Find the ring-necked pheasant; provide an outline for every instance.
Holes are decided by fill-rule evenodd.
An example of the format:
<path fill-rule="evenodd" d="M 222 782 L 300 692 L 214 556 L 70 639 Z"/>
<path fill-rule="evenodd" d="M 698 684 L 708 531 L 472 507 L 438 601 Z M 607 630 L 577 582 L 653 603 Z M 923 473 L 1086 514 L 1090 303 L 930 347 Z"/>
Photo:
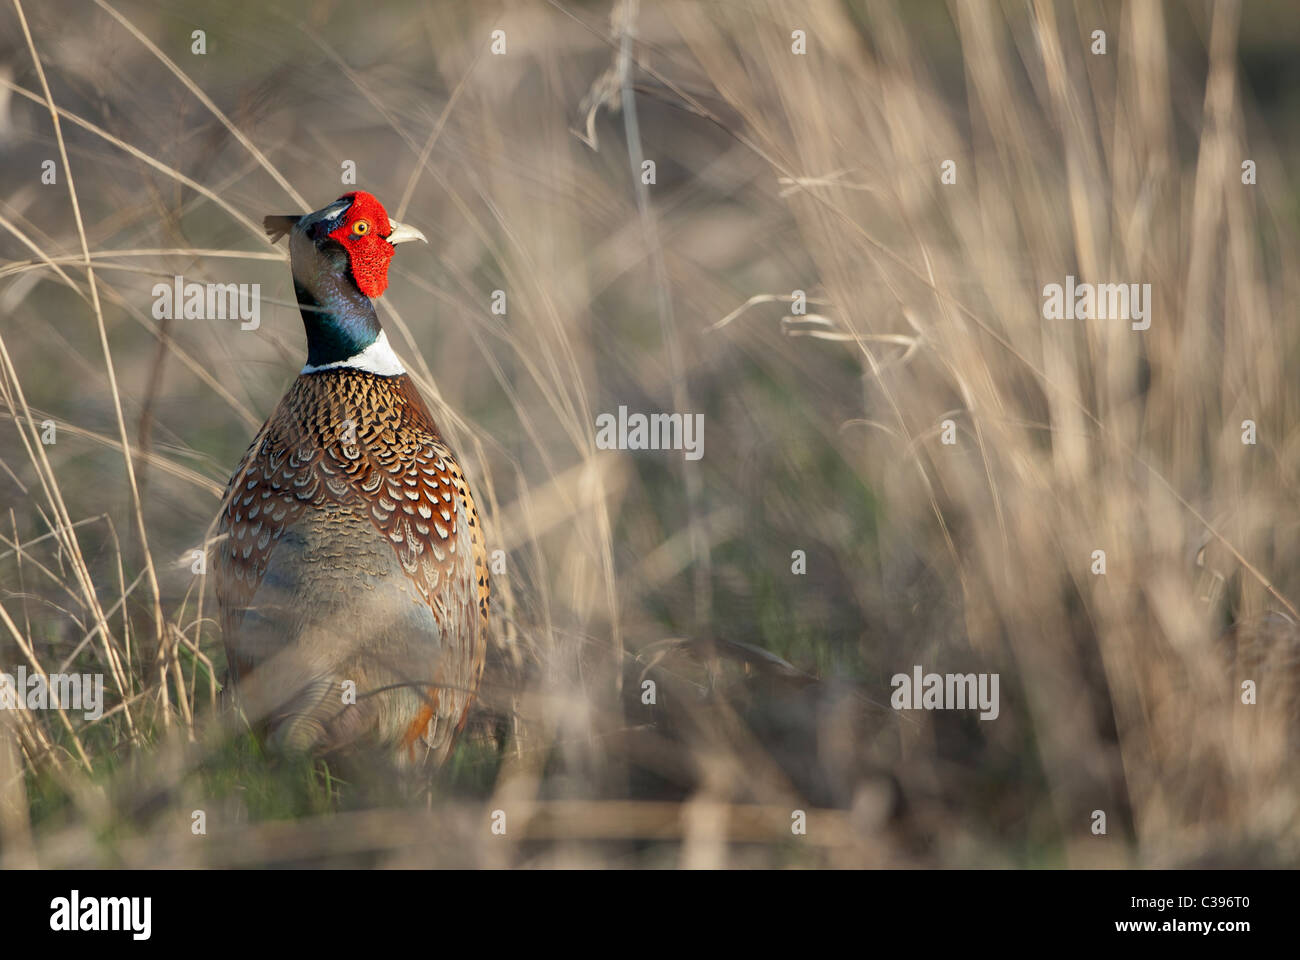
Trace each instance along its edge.
<path fill-rule="evenodd" d="M 273 740 L 286 750 L 322 753 L 365 744 L 391 748 L 404 760 L 422 752 L 441 764 L 462 728 L 482 675 L 487 630 L 489 587 L 482 530 L 467 481 L 417 390 L 381 330 L 372 299 L 383 294 L 396 243 L 426 239 L 419 231 L 391 220 L 374 196 L 358 191 L 304 216 L 267 216 L 264 223 L 272 243 L 288 234 L 295 292 L 307 332 L 307 363 L 253 442 L 230 481 L 221 512 L 214 574 L 231 677 L 249 719 L 264 721 Z"/>

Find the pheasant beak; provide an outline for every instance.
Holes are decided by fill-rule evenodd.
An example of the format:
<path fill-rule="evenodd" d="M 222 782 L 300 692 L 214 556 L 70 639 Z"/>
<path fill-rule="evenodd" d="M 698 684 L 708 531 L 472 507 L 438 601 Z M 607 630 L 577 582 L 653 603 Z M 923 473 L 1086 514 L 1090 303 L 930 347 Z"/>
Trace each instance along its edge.
<path fill-rule="evenodd" d="M 411 226 L 390 220 L 391 231 L 385 239 L 392 245 L 417 240 L 427 243 L 427 239 L 421 231 Z"/>

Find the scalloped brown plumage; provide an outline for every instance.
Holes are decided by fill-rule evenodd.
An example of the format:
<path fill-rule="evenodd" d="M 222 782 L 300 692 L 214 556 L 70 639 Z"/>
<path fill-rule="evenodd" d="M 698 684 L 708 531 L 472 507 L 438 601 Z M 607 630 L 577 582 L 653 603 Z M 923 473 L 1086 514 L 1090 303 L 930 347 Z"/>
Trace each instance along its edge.
<path fill-rule="evenodd" d="M 382 376 L 354 369 L 337 369 L 300 375 L 256 437 L 228 486 L 222 509 L 215 567 L 218 600 L 232 676 L 249 717 L 264 718 L 277 741 L 289 749 L 327 753 L 365 740 L 392 747 L 403 757 L 414 758 L 421 744 L 436 764 L 444 761 L 463 726 L 482 675 L 488 623 L 489 586 L 484 538 L 471 492 L 461 470 L 409 376 Z M 344 702 L 344 682 L 355 682 L 355 703 Z"/>

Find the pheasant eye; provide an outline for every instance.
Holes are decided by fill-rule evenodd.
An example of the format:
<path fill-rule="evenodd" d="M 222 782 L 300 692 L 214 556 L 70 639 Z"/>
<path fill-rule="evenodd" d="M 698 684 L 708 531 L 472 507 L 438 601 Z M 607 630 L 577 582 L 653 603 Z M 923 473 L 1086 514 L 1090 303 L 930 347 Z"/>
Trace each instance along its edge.
<path fill-rule="evenodd" d="M 368 221 L 364 220 L 357 220 L 352 227 L 352 233 L 357 236 L 365 236 L 370 230 L 370 225 Z"/>

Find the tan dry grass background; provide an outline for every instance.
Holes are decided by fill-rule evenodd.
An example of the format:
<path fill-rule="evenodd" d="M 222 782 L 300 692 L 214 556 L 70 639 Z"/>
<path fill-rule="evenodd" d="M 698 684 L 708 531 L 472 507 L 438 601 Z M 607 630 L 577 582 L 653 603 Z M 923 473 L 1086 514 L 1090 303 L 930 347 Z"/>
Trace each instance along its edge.
<path fill-rule="evenodd" d="M 0 713 L 0 861 L 4 866 L 340 864 L 394 865 L 823 866 L 1294 864 L 1297 851 L 1297 383 L 1297 172 L 1283 94 L 1261 107 L 1244 81 L 1247 60 L 1294 55 L 1299 16 L 1278 4 L 743 3 L 264 5 L 53 1 L 5 9 L 0 53 L 1 264 L 0 666 L 104 672 L 106 718 L 89 725 L 76 713 Z M 208 584 L 190 572 L 233 464 L 302 361 L 302 338 L 283 254 L 261 236 L 261 215 L 315 208 L 337 195 L 346 159 L 394 215 L 426 231 L 429 249 L 400 251 L 380 316 L 466 466 L 507 573 L 494 579 L 495 649 L 482 707 L 455 763 L 422 793 L 233 752 L 213 705 L 223 665 Z M 618 407 L 706 413 L 704 459 L 596 450 L 593 419 Z M 916 665 L 940 672 L 1000 672 L 1000 718 L 889 711 L 889 678 Z M 262 283 L 262 325 L 152 318 L 151 285 L 180 272 L 189 280 Z M 1042 319 L 1042 287 L 1066 278 L 1153 285 L 1152 326 Z M 788 315 L 794 289 L 810 295 L 810 317 Z M 639 184 L 639 157 L 656 161 L 657 183 Z M 793 810 L 808 811 L 808 835 L 790 835 Z M 488 311 L 492 290 L 507 291 L 507 316 Z M 791 30 L 807 31 L 808 55 L 791 54 Z M 1258 683 L 1258 704 L 1240 704 L 1241 680 Z M 507 55 L 488 53 L 492 30 L 506 31 Z M 57 161 L 58 184 L 39 183 L 43 159 Z M 1089 53 L 1095 28 L 1107 30 L 1107 55 Z M 1258 423 L 1258 445 L 1241 444 L 1242 420 Z M 1258 164 L 1258 185 L 1241 184 L 1242 160 Z M 207 54 L 191 54 L 191 30 L 206 30 Z M 206 811 L 207 837 L 191 834 L 192 811 Z M 808 574 L 791 574 L 793 550 L 807 552 Z M 489 832 L 494 810 L 506 811 L 506 837 Z M 956 422 L 958 443 L 939 443 L 944 419 Z M 1107 813 L 1107 836 L 1091 833 L 1093 810 Z M 1095 549 L 1106 550 L 1107 575 L 1090 573 Z"/>

